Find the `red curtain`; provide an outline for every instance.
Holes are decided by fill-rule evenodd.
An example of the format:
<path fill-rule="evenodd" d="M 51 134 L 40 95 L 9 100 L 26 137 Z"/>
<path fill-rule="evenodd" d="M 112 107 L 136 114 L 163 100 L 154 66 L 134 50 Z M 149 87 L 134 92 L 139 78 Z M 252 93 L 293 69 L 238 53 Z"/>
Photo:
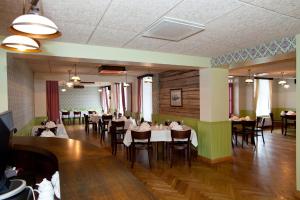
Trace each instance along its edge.
<path fill-rule="evenodd" d="M 126 108 L 125 101 L 125 90 L 124 83 L 122 83 L 121 86 L 122 101 L 123 113 L 125 115 Z"/>
<path fill-rule="evenodd" d="M 233 93 L 233 83 L 229 83 L 229 115 L 230 117 L 233 113 L 234 102 Z"/>
<path fill-rule="evenodd" d="M 46 81 L 46 94 L 47 112 L 48 120 L 56 122 L 59 121 L 60 117 L 59 110 L 59 88 L 58 81 Z"/>
<path fill-rule="evenodd" d="M 132 91 L 133 91 L 132 83 L 130 83 L 130 106 L 131 104 L 130 109 L 131 113 L 133 110 L 133 100 L 132 102 L 133 95 Z"/>
<path fill-rule="evenodd" d="M 138 113 L 141 113 L 142 111 L 142 80 L 140 77 L 138 80 Z"/>

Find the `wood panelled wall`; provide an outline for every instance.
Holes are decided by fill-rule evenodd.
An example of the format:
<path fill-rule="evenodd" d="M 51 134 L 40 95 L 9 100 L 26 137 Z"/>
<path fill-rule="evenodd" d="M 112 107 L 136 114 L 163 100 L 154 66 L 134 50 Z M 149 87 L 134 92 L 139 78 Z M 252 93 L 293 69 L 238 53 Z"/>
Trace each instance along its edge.
<path fill-rule="evenodd" d="M 164 72 L 159 74 L 159 82 L 160 86 L 159 99 L 159 108 L 160 114 L 164 114 L 175 115 L 186 117 L 199 118 L 200 112 L 200 107 L 199 74 L 199 70 L 190 70 L 188 71 L 170 71 Z M 183 107 L 170 107 L 170 89 L 177 89 L 182 87 L 182 93 Z"/>

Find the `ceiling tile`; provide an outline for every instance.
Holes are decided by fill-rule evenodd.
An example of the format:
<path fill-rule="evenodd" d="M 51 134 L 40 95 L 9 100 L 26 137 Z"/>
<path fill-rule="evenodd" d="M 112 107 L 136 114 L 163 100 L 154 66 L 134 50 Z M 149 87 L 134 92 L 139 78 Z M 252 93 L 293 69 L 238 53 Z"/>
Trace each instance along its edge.
<path fill-rule="evenodd" d="M 201 23 L 204 24 L 208 22 L 229 12 L 243 5 L 244 4 L 236 0 L 208 0 L 210 1 L 204 0 L 185 0 L 184 2 L 179 5 L 169 13 L 166 16 L 185 20 Z"/>
<path fill-rule="evenodd" d="M 99 21 L 103 15 L 105 10 L 109 4 L 110 0 L 86 0 L 82 1 L 74 0 L 47 0 L 45 1 L 41 1 L 43 10 L 43 14 L 48 17 L 54 21 L 62 21 L 68 23 L 78 24 L 91 25 L 96 25 Z"/>
<path fill-rule="evenodd" d="M 54 40 L 59 41 L 69 42 L 78 43 L 86 43 L 89 37 L 93 31 L 94 29 L 94 27 L 90 25 L 78 24 L 70 23 L 59 21 L 55 21 L 55 22 L 59 28 L 62 34 L 62 36 Z"/>
<path fill-rule="evenodd" d="M 109 9 L 103 18 L 100 24 L 102 26 L 111 28 L 116 29 L 128 31 L 138 32 L 142 31 L 157 20 L 177 3 L 182 0 L 142 0 L 144 1 L 138 0 L 114 0 L 111 5 Z"/>
<path fill-rule="evenodd" d="M 165 44 L 169 43 L 169 41 L 163 40 L 158 39 L 150 38 L 139 36 L 133 40 L 125 46 L 123 47 L 130 48 L 146 50 L 154 50 Z"/>
<path fill-rule="evenodd" d="M 250 3 L 253 5 L 259 6 L 276 12 L 292 16 L 300 19 L 300 1 L 298 0 L 259 0 L 255 0 Z"/>
<path fill-rule="evenodd" d="M 89 44 L 97 45 L 112 46 L 116 47 L 120 47 L 130 39 L 136 35 L 136 33 L 134 32 L 121 30 L 119 29 L 114 29 L 102 27 L 98 27 L 94 33 L 90 41 L 89 40 Z"/>

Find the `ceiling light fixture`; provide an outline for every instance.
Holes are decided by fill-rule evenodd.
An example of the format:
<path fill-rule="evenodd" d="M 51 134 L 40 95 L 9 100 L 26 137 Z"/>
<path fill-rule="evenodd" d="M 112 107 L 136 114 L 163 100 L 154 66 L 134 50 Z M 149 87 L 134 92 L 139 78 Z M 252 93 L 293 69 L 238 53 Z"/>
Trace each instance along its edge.
<path fill-rule="evenodd" d="M 148 74 L 145 75 L 144 79 L 144 83 L 152 83 L 153 81 L 152 77 L 154 76 L 150 73 L 150 68 L 148 68 Z"/>
<path fill-rule="evenodd" d="M 284 72 L 281 72 L 282 79 L 277 83 L 280 85 L 285 85 L 287 83 L 285 79 L 284 81 L 283 74 L 284 76 Z"/>
<path fill-rule="evenodd" d="M 69 78 L 67 82 L 66 83 L 67 87 L 69 88 L 73 87 L 74 84 L 73 83 L 71 79 L 71 70 L 68 70 L 69 76 Z"/>
<path fill-rule="evenodd" d="M 75 82 L 80 82 L 81 79 L 80 78 L 77 74 L 77 68 L 75 63 L 75 72 L 74 76 L 72 76 L 71 80 Z"/>
<path fill-rule="evenodd" d="M 130 85 L 129 83 L 128 85 L 127 75 L 128 71 L 126 69 L 126 74 L 125 75 L 126 79 L 124 83 L 123 82 L 123 87 L 129 87 Z"/>
<path fill-rule="evenodd" d="M 248 78 L 244 81 L 247 83 L 253 83 L 254 81 L 251 77 L 251 71 L 252 70 L 248 69 Z"/>
<path fill-rule="evenodd" d="M 55 38 L 61 36 L 61 34 L 58 30 L 58 28 L 54 22 L 53 22 L 49 19 L 43 16 L 39 15 L 39 9 L 37 6 L 39 0 L 32 0 L 30 4 L 31 4 L 28 13 L 25 13 L 25 0 L 23 2 L 23 15 L 20 16 L 15 19 L 12 23 L 9 28 L 9 31 L 15 34 L 26 36 L 39 39 L 46 39 Z"/>
<path fill-rule="evenodd" d="M 33 53 L 36 52 L 40 52 L 40 43 L 36 40 L 28 37 L 17 35 L 12 35 L 14 36 L 9 36 L 4 39 L 1 44 L 1 47 L 4 49 L 12 51 L 23 52 Z"/>
<path fill-rule="evenodd" d="M 100 88 L 99 87 L 98 92 L 102 92 L 102 89 Z"/>

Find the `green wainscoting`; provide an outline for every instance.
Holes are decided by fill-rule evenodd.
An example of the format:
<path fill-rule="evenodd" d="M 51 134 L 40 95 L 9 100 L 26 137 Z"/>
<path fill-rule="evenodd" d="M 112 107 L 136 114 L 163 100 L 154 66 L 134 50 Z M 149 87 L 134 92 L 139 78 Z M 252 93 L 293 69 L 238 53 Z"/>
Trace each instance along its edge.
<path fill-rule="evenodd" d="M 42 121 L 43 122 L 46 118 L 47 120 L 47 117 L 39 117 L 32 119 L 32 120 L 16 133 L 16 136 L 31 136 L 32 128 L 33 126 L 40 125 Z"/>
<path fill-rule="evenodd" d="M 240 114 L 239 117 L 244 117 L 248 116 L 253 119 L 257 118 L 256 117 L 256 114 L 254 110 L 240 110 Z"/>
<path fill-rule="evenodd" d="M 178 121 L 182 121 L 183 119 L 184 124 L 189 126 L 193 128 L 197 132 L 198 142 L 198 155 L 212 161 L 224 158 L 230 157 L 232 156 L 231 135 L 231 125 L 230 121 L 212 122 L 205 122 L 198 119 L 184 117 L 168 115 L 158 114 L 152 114 L 152 122 L 163 123 L 167 120 Z"/>

